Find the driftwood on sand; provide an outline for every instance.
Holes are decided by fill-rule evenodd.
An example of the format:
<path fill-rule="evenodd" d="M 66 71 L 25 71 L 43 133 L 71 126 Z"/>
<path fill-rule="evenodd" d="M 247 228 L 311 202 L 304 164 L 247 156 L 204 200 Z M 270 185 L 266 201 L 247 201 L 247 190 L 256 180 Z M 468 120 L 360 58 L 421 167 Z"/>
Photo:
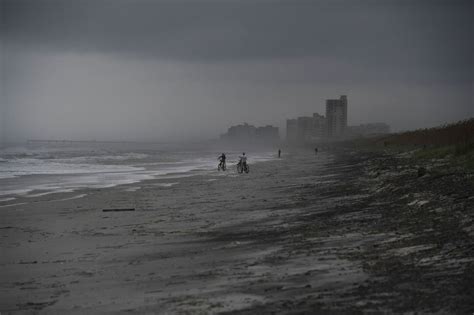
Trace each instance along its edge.
<path fill-rule="evenodd" d="M 104 209 L 101 211 L 106 212 L 116 212 L 131 211 L 135 211 L 135 208 L 118 208 L 114 209 Z"/>

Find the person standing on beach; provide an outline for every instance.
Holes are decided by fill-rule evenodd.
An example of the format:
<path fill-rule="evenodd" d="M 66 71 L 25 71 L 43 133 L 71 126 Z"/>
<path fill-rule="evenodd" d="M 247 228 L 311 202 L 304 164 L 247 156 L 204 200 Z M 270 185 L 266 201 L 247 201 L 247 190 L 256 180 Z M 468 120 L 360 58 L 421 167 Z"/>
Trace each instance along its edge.
<path fill-rule="evenodd" d="M 317 147 L 313 150 L 315 150 L 315 154 L 316 156 L 318 152 L 318 148 Z"/>
<path fill-rule="evenodd" d="M 278 152 L 278 158 L 282 157 L 281 156 L 281 149 L 279 149 Z"/>

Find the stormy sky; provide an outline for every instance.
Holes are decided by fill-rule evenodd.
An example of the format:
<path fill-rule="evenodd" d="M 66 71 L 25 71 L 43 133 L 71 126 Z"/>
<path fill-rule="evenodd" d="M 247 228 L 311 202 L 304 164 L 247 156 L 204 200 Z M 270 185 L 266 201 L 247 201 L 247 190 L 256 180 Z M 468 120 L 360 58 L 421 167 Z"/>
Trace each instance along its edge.
<path fill-rule="evenodd" d="M 326 1 L 229 0 L 217 1 L 182 0 L 0 0 L 1 73 L 0 120 L 3 141 L 18 141 L 29 139 L 62 139 L 171 141 L 215 138 L 233 124 L 246 122 L 258 125 L 271 124 L 279 126 L 284 135 L 285 119 L 325 111 L 325 99 L 349 95 L 349 124 L 383 121 L 389 123 L 394 131 L 438 125 L 474 116 L 473 91 L 474 2 L 469 0 Z"/>

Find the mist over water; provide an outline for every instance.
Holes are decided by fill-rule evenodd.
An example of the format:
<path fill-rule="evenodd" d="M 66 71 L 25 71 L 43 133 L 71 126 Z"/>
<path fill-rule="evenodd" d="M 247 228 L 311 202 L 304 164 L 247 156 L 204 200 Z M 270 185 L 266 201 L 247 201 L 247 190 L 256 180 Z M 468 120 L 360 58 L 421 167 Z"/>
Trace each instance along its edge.
<path fill-rule="evenodd" d="M 138 183 L 144 180 L 164 178 L 175 185 L 181 177 L 208 173 L 217 169 L 217 158 L 222 152 L 203 146 L 199 148 L 191 146 L 129 143 L 93 143 L 45 144 L 26 144 L 7 147 L 0 150 L 0 195 L 4 198 L 11 198 L 17 196 L 28 196 L 33 197 L 58 192 L 69 192 L 82 188 L 106 188 L 118 185 Z M 250 164 L 275 158 L 275 152 L 261 150 L 248 152 Z M 227 151 L 229 167 L 237 162 L 237 157 L 242 152 L 232 151 Z"/>

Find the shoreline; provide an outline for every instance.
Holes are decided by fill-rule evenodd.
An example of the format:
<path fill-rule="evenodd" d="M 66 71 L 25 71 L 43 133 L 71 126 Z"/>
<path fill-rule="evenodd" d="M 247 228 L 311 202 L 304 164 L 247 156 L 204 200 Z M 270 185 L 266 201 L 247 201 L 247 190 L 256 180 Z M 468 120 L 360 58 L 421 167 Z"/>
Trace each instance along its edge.
<path fill-rule="evenodd" d="M 145 169 L 141 161 L 136 163 L 124 166 L 132 168 L 143 168 L 142 171 L 129 173 L 126 172 L 112 173 L 107 172 L 103 173 L 76 173 L 54 174 L 33 174 L 4 178 L 1 180 L 22 180 L 28 182 L 30 179 L 42 183 L 42 177 L 60 178 L 88 176 L 106 176 L 110 174 L 115 175 L 120 174 L 121 178 L 114 182 L 109 179 L 110 183 L 106 184 L 86 183 L 81 184 L 62 180 L 64 182 L 58 181 L 56 185 L 61 185 L 63 182 L 70 186 L 64 189 L 41 188 L 21 189 L 22 193 L 10 193 L 0 195 L 0 208 L 14 206 L 21 200 L 22 204 L 26 203 L 33 198 L 50 195 L 60 195 L 60 196 L 72 194 L 78 192 L 83 192 L 119 187 L 136 186 L 143 182 L 152 181 L 163 181 L 169 179 L 178 179 L 187 177 L 211 175 L 215 171 L 215 167 L 204 167 L 198 163 L 198 165 L 185 167 L 185 170 L 179 171 L 172 169 L 155 170 L 149 169 Z M 256 165 L 277 159 L 271 156 L 272 152 L 259 152 L 256 156 L 252 164 Z M 155 162 L 159 164 L 186 164 L 190 161 L 180 161 L 178 162 Z M 236 161 L 230 158 L 228 165 L 235 166 Z M 113 167 L 121 165 L 106 164 L 107 167 Z M 95 167 L 101 164 L 90 164 Z M 127 179 L 128 175 L 134 179 Z M 7 204 L 11 201 L 16 201 L 9 204 Z M 46 181 L 50 184 L 54 182 Z M 40 186 L 41 184 L 35 185 Z"/>
<path fill-rule="evenodd" d="M 231 314 L 388 312 L 447 312 L 464 313 L 474 308 L 467 285 L 472 284 L 473 240 L 473 187 L 469 179 L 455 175 L 428 174 L 420 178 L 416 174 L 417 164 L 399 157 L 343 150 L 339 152 L 322 153 L 317 156 L 301 153 L 262 163 L 248 174 L 237 174 L 185 177 L 178 185 L 156 188 L 157 180 L 142 181 L 140 190 L 124 191 L 126 185 L 90 191 L 86 197 L 49 203 L 39 198 L 30 204 L 4 208 L 0 233 L 4 255 L 0 259 L 2 278 L 0 308 L 1 312 L 88 313 L 227 313 Z M 103 208 L 135 206 L 136 211 L 128 213 L 101 213 Z M 444 193 L 442 187 L 450 187 L 453 191 Z"/>

